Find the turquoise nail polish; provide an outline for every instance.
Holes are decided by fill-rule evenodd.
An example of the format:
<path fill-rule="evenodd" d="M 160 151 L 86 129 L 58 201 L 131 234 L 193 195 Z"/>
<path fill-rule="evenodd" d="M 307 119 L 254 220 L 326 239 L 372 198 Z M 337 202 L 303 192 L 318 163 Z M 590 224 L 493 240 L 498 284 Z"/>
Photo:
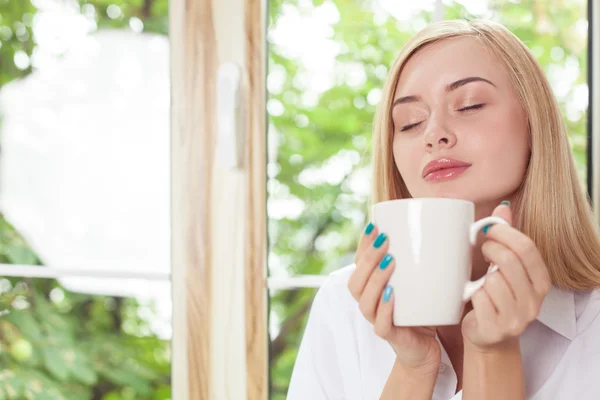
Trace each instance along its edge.
<path fill-rule="evenodd" d="M 492 225 L 487 225 L 482 229 L 484 230 L 482 230 L 484 234 L 487 234 L 488 231 L 491 226 Z"/>
<path fill-rule="evenodd" d="M 365 235 L 369 235 L 373 230 L 374 228 L 374 224 L 370 222 L 366 227 L 364 231 Z"/>
<path fill-rule="evenodd" d="M 393 258 L 390 254 L 386 254 L 386 255 L 381 261 L 379 265 L 379 268 L 382 270 L 386 269 L 392 260 Z"/>
<path fill-rule="evenodd" d="M 384 302 L 388 302 L 390 300 L 393 290 L 392 286 L 387 285 L 383 292 L 383 300 Z"/>
<path fill-rule="evenodd" d="M 505 200 L 500 203 L 503 205 L 505 205 L 509 207 L 510 209 L 511 207 L 511 202 L 507 200 Z"/>
<path fill-rule="evenodd" d="M 384 233 L 380 233 L 377 237 L 373 243 L 373 245 L 375 248 L 379 248 L 385 241 L 387 237 Z"/>

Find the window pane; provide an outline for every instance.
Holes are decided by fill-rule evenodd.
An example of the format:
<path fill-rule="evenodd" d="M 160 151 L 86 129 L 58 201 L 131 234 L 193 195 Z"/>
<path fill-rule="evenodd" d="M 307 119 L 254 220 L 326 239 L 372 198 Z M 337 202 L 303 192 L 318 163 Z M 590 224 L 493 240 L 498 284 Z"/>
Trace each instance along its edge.
<path fill-rule="evenodd" d="M 0 372 L 0 398 L 37 398 L 43 393 L 49 398 L 115 400 L 170 399 L 170 341 L 171 337 L 170 302 L 153 303 L 150 297 L 131 298 L 87 295 L 68 291 L 56 281 L 42 279 L 0 278 Z M 162 292 L 170 299 L 170 283 L 129 282 L 133 284 L 144 285 L 148 293 Z"/>
<path fill-rule="evenodd" d="M 16 230 L 27 240 L 23 246 L 0 248 L 5 264 L 43 264 L 50 267 L 169 272 L 169 62 L 167 28 L 167 1 L 38 0 L 0 2 L 0 119 L 0 143 L 2 150 L 0 161 L 0 241 L 4 241 Z M 128 289 L 127 282 L 90 280 L 76 285 L 63 281 L 72 290 L 119 295 Z"/>
<path fill-rule="evenodd" d="M 307 320 L 308 314 L 316 289 L 303 288 L 305 289 L 284 290 L 271 293 L 270 322 L 269 332 L 270 336 L 270 366 L 271 400 L 285 400 L 292 370 Z"/>
<path fill-rule="evenodd" d="M 44 265 L 51 268 L 160 272 L 169 271 L 169 63 L 167 29 L 167 1 L 36 0 L 0 2 L 0 201 L 0 264 Z M 167 282 L 74 278 L 55 280 L 0 277 L 0 382 L 0 398 L 12 389 L 18 398 L 25 398 L 24 390 L 37 390 L 49 395 L 58 393 L 66 399 L 170 399 L 171 284 Z"/>

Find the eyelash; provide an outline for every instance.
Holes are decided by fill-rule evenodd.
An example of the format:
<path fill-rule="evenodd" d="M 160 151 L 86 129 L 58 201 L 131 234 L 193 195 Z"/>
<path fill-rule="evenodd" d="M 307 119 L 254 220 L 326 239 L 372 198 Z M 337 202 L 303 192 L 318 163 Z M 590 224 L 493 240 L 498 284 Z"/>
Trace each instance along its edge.
<path fill-rule="evenodd" d="M 481 104 L 477 104 L 461 108 L 456 111 L 462 112 L 471 110 L 480 109 L 484 107 L 486 105 L 482 103 Z"/>
<path fill-rule="evenodd" d="M 416 127 L 422 123 L 423 122 L 417 122 L 419 123 L 415 123 L 407 125 L 401 128 L 400 131 L 403 132 L 408 131 Z"/>
<path fill-rule="evenodd" d="M 481 104 L 477 104 L 457 109 L 457 111 L 462 112 L 463 112 L 480 109 L 484 107 L 486 105 L 482 103 Z M 416 127 L 422 123 L 422 122 L 423 121 L 407 125 L 401 128 L 400 131 L 403 132 L 408 131 Z"/>

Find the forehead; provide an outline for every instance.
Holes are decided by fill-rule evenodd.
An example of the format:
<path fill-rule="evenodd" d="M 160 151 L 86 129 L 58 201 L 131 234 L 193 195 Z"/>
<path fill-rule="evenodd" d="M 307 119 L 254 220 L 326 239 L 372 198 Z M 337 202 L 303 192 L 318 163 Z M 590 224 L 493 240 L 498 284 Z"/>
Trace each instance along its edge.
<path fill-rule="evenodd" d="M 415 53 L 404 66 L 396 86 L 396 97 L 407 95 L 417 94 L 425 88 L 435 89 L 454 81 L 472 76 L 479 76 L 493 81 L 497 84 L 503 84 L 508 82 L 508 77 L 499 60 L 477 39 L 469 37 L 446 39 L 426 46 Z"/>

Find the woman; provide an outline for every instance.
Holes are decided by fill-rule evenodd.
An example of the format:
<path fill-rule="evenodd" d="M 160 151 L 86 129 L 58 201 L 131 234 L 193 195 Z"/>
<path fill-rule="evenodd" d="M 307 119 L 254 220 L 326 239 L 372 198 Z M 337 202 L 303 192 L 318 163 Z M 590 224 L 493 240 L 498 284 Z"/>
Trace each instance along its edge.
<path fill-rule="evenodd" d="M 473 251 L 473 280 L 486 274 L 490 262 L 499 266 L 499 270 L 490 273 L 483 288 L 475 293 L 459 326 L 406 328 L 392 326 L 393 293 L 386 284 L 394 268 L 398 268 L 387 252 L 387 236 L 371 223 L 365 228 L 356 253 L 355 264 L 332 275 L 316 296 L 292 377 L 287 399 L 493 399 L 600 399 L 600 305 L 600 242 L 584 192 L 577 177 L 564 124 L 555 99 L 539 65 L 523 43 L 501 25 L 487 21 L 448 21 L 428 26 L 406 44 L 390 71 L 373 132 L 373 202 L 412 197 L 449 197 L 470 200 L 476 204 L 476 219 L 495 214 L 513 224 L 491 226 Z M 450 160 L 461 160 L 461 166 L 426 176 L 421 173 L 426 164 L 437 159 L 442 166 Z"/>

